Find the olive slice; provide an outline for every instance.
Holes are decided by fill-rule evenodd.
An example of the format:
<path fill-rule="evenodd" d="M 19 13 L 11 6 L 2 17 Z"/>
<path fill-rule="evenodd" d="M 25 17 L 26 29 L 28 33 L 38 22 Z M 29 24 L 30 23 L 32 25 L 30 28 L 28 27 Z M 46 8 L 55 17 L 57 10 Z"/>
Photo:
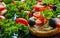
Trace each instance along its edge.
<path fill-rule="evenodd" d="M 49 19 L 49 24 L 51 27 L 56 28 L 56 20 L 55 22 L 54 18 L 50 18 L 52 19 Z"/>
<path fill-rule="evenodd" d="M 34 26 L 35 25 L 35 21 L 34 18 L 30 18 L 28 21 L 28 22 L 30 26 Z"/>

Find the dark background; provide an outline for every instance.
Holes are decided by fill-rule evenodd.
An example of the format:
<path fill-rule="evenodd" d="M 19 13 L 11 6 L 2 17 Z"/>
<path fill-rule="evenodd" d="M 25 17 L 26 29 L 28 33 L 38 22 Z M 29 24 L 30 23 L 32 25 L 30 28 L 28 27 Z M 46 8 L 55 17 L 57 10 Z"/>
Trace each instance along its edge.
<path fill-rule="evenodd" d="M 60 38 L 60 33 L 57 34 L 52 36 L 46 37 L 39 37 L 35 36 L 30 33 L 27 38 Z"/>

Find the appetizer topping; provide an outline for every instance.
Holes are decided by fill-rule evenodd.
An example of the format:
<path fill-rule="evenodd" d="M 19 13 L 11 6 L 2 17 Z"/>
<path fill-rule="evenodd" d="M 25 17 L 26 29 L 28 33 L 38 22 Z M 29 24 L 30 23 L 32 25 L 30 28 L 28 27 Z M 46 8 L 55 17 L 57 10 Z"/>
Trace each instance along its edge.
<path fill-rule="evenodd" d="M 41 20 L 37 19 L 36 21 L 36 25 L 42 26 L 43 24 L 43 22 Z"/>
<path fill-rule="evenodd" d="M 55 11 L 56 11 L 57 6 L 55 4 L 53 7 L 54 12 Z"/>
<path fill-rule="evenodd" d="M 42 2 L 42 0 L 41 0 L 37 0 L 35 1 Z"/>
<path fill-rule="evenodd" d="M 40 12 L 36 12 L 32 15 L 37 18 L 43 17 L 42 16 L 42 14 Z"/>
<path fill-rule="evenodd" d="M 53 9 L 53 5 L 51 5 L 47 6 L 51 9 Z"/>
<path fill-rule="evenodd" d="M 22 18 L 17 18 L 15 22 L 18 23 L 22 23 L 26 25 L 28 25 L 28 21 Z"/>
<path fill-rule="evenodd" d="M 56 24 L 59 28 L 60 26 L 60 18 L 56 18 L 54 19 L 56 22 Z"/>
<path fill-rule="evenodd" d="M 0 16 L 0 20 L 2 19 L 6 19 L 5 18 L 4 16 Z"/>
<path fill-rule="evenodd" d="M 0 14 L 3 15 L 7 12 L 7 9 L 4 9 L 3 12 L 2 10 Z"/>
<path fill-rule="evenodd" d="M 30 26 L 34 26 L 35 25 L 35 21 L 33 17 L 31 17 L 28 21 L 28 22 Z"/>
<path fill-rule="evenodd" d="M 1 6 L 0 4 L 0 11 L 4 10 L 5 8 L 5 6 Z"/>
<path fill-rule="evenodd" d="M 40 17 L 39 20 L 41 21 L 40 25 L 44 25 L 44 18 Z"/>
<path fill-rule="evenodd" d="M 52 18 L 50 19 L 49 20 L 49 25 L 54 28 L 56 27 L 56 21 Z"/>
<path fill-rule="evenodd" d="M 0 11 L 4 10 L 6 7 L 5 3 L 1 2 L 0 3 Z"/>

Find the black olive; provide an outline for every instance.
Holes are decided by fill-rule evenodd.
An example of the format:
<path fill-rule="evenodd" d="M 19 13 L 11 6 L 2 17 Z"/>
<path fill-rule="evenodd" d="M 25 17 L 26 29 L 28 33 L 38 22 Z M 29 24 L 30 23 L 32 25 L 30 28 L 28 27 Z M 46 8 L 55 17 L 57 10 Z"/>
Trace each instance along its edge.
<path fill-rule="evenodd" d="M 34 18 L 30 18 L 28 21 L 29 25 L 31 26 L 35 25 L 35 22 Z"/>
<path fill-rule="evenodd" d="M 53 7 L 53 11 L 56 11 L 57 6 L 55 4 Z"/>
<path fill-rule="evenodd" d="M 49 24 L 51 27 L 56 28 L 56 20 L 55 22 L 54 18 L 50 18 L 52 19 L 49 19 Z"/>
<path fill-rule="evenodd" d="M 47 6 L 49 4 L 44 3 L 43 5 Z"/>

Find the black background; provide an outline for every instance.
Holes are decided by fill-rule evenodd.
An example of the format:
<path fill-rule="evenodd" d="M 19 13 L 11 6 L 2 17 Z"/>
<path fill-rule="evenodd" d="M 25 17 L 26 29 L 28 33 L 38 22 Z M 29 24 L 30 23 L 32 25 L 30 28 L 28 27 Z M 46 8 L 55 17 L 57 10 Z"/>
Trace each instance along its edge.
<path fill-rule="evenodd" d="M 27 37 L 28 38 L 60 38 L 60 33 L 57 34 L 52 36 L 44 37 L 39 37 L 35 36 L 30 33 Z"/>

